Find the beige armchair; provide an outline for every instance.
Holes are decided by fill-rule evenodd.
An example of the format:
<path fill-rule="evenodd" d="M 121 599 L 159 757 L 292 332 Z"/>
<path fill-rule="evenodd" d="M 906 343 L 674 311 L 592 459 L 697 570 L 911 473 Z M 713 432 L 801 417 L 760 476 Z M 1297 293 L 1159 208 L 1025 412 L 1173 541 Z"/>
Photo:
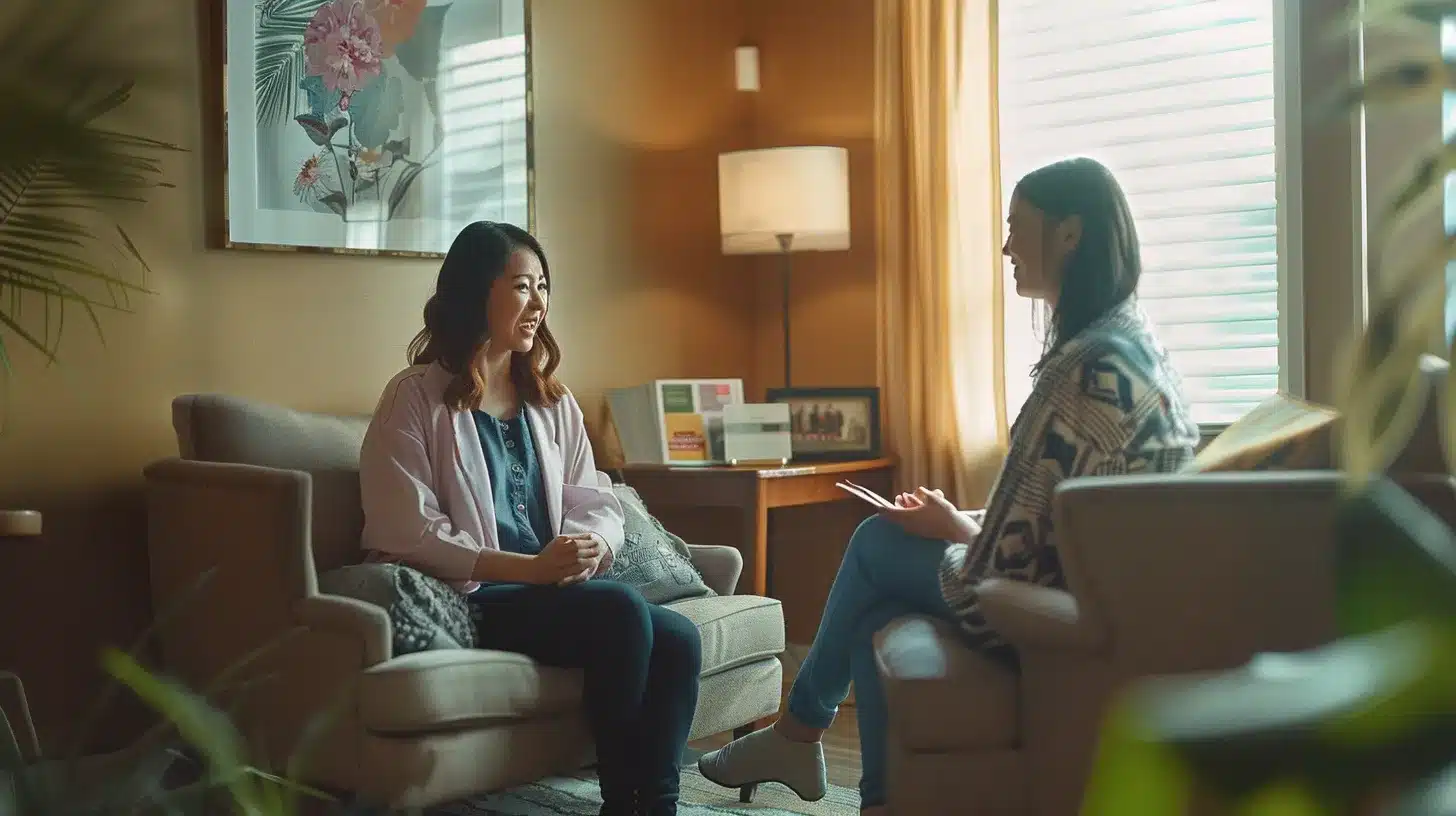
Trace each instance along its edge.
<path fill-rule="evenodd" d="M 393 657 L 391 625 L 384 610 L 356 600 L 319 593 L 317 573 L 358 560 L 363 517 L 358 488 L 358 453 L 367 419 L 307 414 L 222 396 L 185 396 L 172 405 L 181 456 L 147 467 L 151 584 L 164 663 L 180 678 L 201 689 L 255 651 L 264 650 L 241 676 L 236 717 L 256 754 L 277 770 L 301 746 L 311 746 L 302 775 L 306 781 L 395 807 L 423 807 L 581 767 L 592 755 L 580 708 L 580 672 L 540 666 L 520 655 L 484 650 L 436 651 Z M 699 625 L 704 655 L 700 702 L 692 732 L 694 738 L 738 728 L 779 710 L 784 627 L 778 600 L 732 594 L 743 562 L 732 548 L 695 547 L 693 561 L 720 596 L 682 601 L 672 606 Z"/>
<path fill-rule="evenodd" d="M 1334 635 L 1333 542 L 1340 474 L 1329 470 L 1076 479 L 1057 491 L 1055 525 L 1069 589 L 1063 591 L 1007 581 L 988 581 L 979 588 L 986 619 L 1016 647 L 1020 671 L 1010 671 L 966 649 L 951 626 L 919 617 L 896 620 L 877 636 L 877 657 L 890 705 L 889 798 L 895 816 L 940 814 L 1065 816 L 1078 812 L 1100 725 L 1116 692 L 1134 678 L 1232 668 L 1258 653 L 1306 649 L 1329 641 Z M 1432 398 L 1416 433 L 1392 469 L 1399 482 L 1450 523 L 1456 521 L 1456 484 L 1445 474 L 1438 429 L 1446 365 L 1428 360 Z"/>
<path fill-rule="evenodd" d="M 1020 659 L 1019 673 L 1007 670 L 965 648 L 949 625 L 920 618 L 898 619 L 878 635 L 877 653 L 891 708 L 890 802 L 896 816 L 949 813 L 1066 815 L 1077 813 L 1103 717 L 1116 691 L 1134 678 L 1230 668 L 1258 653 L 1306 649 L 1334 637 L 1333 546 L 1339 475 L 1332 472 L 1164 477 L 1117 477 L 1077 480 L 1059 491 L 1057 521 L 1068 592 L 1008 581 L 987 581 L 980 590 L 987 620 L 1013 642 Z M 1402 480 L 1418 499 L 1456 522 L 1456 491 L 1450 478 L 1431 476 Z"/>

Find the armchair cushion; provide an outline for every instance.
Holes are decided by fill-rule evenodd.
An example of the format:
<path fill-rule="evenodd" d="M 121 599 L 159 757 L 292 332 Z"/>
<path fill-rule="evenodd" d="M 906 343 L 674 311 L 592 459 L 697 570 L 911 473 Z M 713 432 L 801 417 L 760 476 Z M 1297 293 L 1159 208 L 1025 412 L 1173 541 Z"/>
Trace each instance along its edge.
<path fill-rule="evenodd" d="M 551 716 L 568 711 L 579 705 L 581 690 L 580 671 L 544 666 L 521 654 L 482 649 L 449 649 L 418 652 L 389 660 L 361 673 L 359 689 L 359 711 L 363 728 L 378 734 L 409 735 L 458 730 L 493 722 Z"/>
<path fill-rule="evenodd" d="M 982 611 L 990 625 L 1021 652 L 1031 649 L 1061 650 L 1088 653 L 1101 649 L 1106 639 L 1106 634 L 1082 619 L 1076 599 L 1067 591 L 1014 580 L 997 578 L 983 581 L 976 587 Z"/>
<path fill-rule="evenodd" d="M 363 727 L 377 734 L 409 735 L 457 730 L 491 722 L 552 716 L 575 710 L 581 699 L 581 672 L 544 666 L 521 654 L 479 649 L 447 649 L 419 652 L 388 660 L 365 670 L 360 678 L 359 709 Z M 706 677 L 775 657 L 784 651 L 784 625 L 779 600 L 748 595 L 691 599 L 669 605 L 697 625 L 702 643 L 702 676 Z"/>
<path fill-rule="evenodd" d="M 684 600 L 666 606 L 688 617 L 697 627 L 700 635 L 702 658 L 701 675 L 707 677 L 740 666 L 778 656 L 785 651 L 785 631 L 781 603 L 776 599 L 753 595 L 735 595 Z"/>
<path fill-rule="evenodd" d="M 894 620 L 875 636 L 875 655 L 891 712 L 894 737 L 902 747 L 920 753 L 941 753 L 1014 748 L 1018 743 L 1019 702 L 1017 673 L 1013 668 L 969 649 L 953 624 L 927 617 L 911 616 Z"/>

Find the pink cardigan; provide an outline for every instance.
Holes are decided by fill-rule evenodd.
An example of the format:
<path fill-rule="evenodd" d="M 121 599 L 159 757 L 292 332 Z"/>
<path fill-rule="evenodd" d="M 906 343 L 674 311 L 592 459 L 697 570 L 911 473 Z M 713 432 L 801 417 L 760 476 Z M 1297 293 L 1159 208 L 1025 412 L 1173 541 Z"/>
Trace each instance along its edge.
<path fill-rule="evenodd" d="M 474 420 L 469 411 L 453 411 L 444 405 L 443 394 L 452 376 L 437 364 L 410 367 L 394 377 L 383 392 L 362 444 L 360 472 L 364 526 L 362 544 L 371 560 L 405 563 L 469 593 L 479 585 L 470 579 L 480 550 L 499 548 L 489 474 Z M 550 523 L 557 534 L 595 533 L 608 549 L 597 570 L 606 570 L 623 539 L 623 511 L 610 486 L 610 479 L 596 468 L 579 405 L 569 393 L 552 407 L 526 407 L 543 479 Z"/>

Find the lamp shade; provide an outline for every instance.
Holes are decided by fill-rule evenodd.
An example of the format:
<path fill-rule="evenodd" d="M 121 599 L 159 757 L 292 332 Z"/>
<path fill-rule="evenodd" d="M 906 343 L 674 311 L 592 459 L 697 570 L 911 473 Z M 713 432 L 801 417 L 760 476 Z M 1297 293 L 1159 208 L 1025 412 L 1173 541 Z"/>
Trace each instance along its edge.
<path fill-rule="evenodd" d="M 782 252 L 779 235 L 791 236 L 790 251 L 816 251 L 847 250 L 850 245 L 850 221 L 848 175 L 848 152 L 845 148 L 824 146 L 795 146 L 730 152 L 719 155 L 719 199 L 722 251 L 726 254 L 757 254 Z"/>

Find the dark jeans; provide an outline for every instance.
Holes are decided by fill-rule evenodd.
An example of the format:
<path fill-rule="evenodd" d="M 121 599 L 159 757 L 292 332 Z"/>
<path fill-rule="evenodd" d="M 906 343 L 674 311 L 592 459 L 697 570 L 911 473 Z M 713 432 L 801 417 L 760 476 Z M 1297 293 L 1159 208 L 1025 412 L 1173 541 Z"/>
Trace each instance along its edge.
<path fill-rule="evenodd" d="M 697 702 L 702 649 L 696 627 L 682 614 L 646 602 L 635 588 L 615 581 L 595 580 L 568 587 L 512 585 L 485 585 L 469 596 L 475 615 L 480 647 L 524 654 L 546 665 L 583 669 L 584 710 L 596 744 L 602 798 L 609 809 L 631 812 L 634 795 L 645 813 L 674 813 L 679 789 L 679 760 L 686 743 Z"/>

